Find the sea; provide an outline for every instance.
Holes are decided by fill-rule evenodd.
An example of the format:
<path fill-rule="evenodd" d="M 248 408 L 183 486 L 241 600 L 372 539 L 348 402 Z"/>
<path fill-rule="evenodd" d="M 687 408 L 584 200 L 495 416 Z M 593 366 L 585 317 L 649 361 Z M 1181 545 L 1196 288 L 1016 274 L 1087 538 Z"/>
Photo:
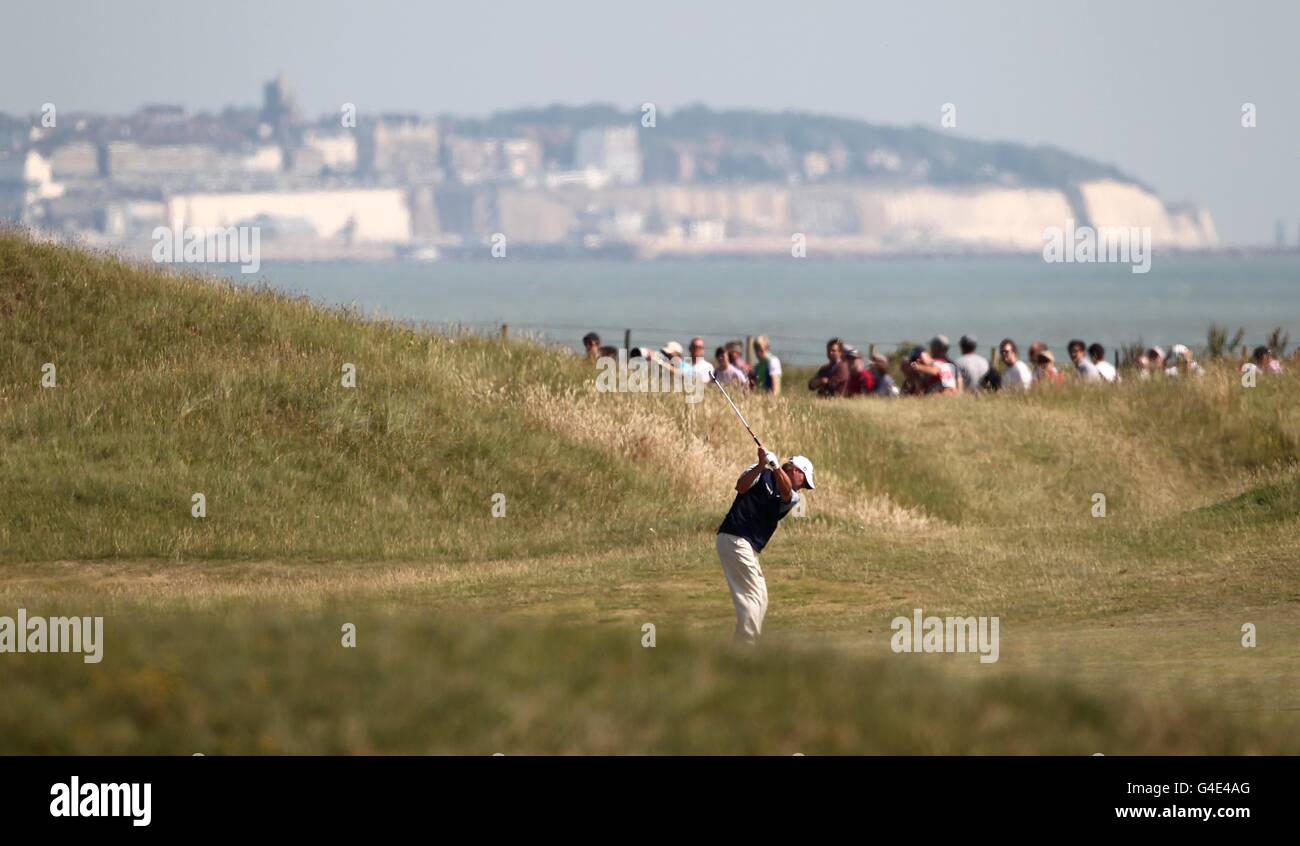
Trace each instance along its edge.
<path fill-rule="evenodd" d="M 1154 256 L 1148 273 L 1132 273 L 1129 264 L 1047 263 L 1041 257 L 735 258 L 642 261 L 587 259 L 489 259 L 465 261 L 346 263 L 263 263 L 258 274 L 242 274 L 236 264 L 208 268 L 243 285 L 263 285 L 329 305 L 348 305 L 372 316 L 495 335 L 505 323 L 511 336 L 528 335 L 578 350 L 583 334 L 595 330 L 606 344 L 654 347 L 703 335 L 709 350 L 729 340 L 766 334 L 776 354 L 791 364 L 822 361 L 825 341 L 834 335 L 865 350 L 872 345 L 884 352 L 943 333 L 954 342 L 964 333 L 976 337 L 983 353 L 1007 336 L 1024 346 L 1037 338 L 1062 353 L 1070 338 L 1101 342 L 1109 350 L 1126 343 L 1203 345 L 1210 323 L 1246 330 L 1244 344 L 1262 344 L 1270 329 L 1281 326 L 1300 342 L 1300 253 L 1273 253 Z"/>

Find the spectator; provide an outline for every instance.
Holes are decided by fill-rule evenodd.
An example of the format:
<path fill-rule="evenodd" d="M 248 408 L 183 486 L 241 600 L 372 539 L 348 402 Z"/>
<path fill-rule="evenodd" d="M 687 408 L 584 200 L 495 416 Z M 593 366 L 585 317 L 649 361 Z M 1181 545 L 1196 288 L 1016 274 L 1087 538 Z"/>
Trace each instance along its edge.
<path fill-rule="evenodd" d="M 1196 362 L 1190 349 L 1183 344 L 1175 344 L 1171 349 L 1171 356 L 1167 363 L 1166 375 L 1173 376 L 1179 376 L 1180 370 L 1184 371 L 1189 375 L 1204 375 L 1200 365 Z"/>
<path fill-rule="evenodd" d="M 703 338 L 697 337 L 691 340 L 689 347 L 689 368 L 694 374 L 696 378 L 706 383 L 710 380 L 714 372 L 714 367 L 705 356 L 705 344 Z"/>
<path fill-rule="evenodd" d="M 601 346 L 601 340 L 598 334 L 594 332 L 589 332 L 584 336 L 582 340 L 585 356 L 588 362 L 594 364 L 599 356 L 599 349 Z"/>
<path fill-rule="evenodd" d="M 918 360 L 925 351 L 923 347 L 917 346 L 910 349 L 900 360 L 900 367 L 903 377 L 903 383 L 901 387 L 901 393 L 908 396 L 924 394 L 925 377 L 913 367 L 914 360 Z"/>
<path fill-rule="evenodd" d="M 1004 365 L 1004 369 L 1001 375 L 1001 385 L 1002 389 L 1013 391 L 1022 391 L 1029 390 L 1033 381 L 1033 375 L 1026 363 L 1020 360 L 1018 356 L 1018 347 L 1012 339 L 1006 338 L 999 344 L 999 355 Z"/>
<path fill-rule="evenodd" d="M 1034 374 L 1034 381 L 1049 384 L 1058 385 L 1063 383 L 1065 377 L 1056 369 L 1053 352 L 1044 348 L 1037 356 Z"/>
<path fill-rule="evenodd" d="M 598 348 L 595 358 L 589 359 L 594 361 L 600 358 L 612 358 L 616 359 L 618 356 L 618 349 L 612 346 L 605 345 Z"/>
<path fill-rule="evenodd" d="M 1153 346 L 1146 351 L 1146 360 L 1143 378 L 1149 378 L 1151 374 L 1167 375 L 1165 360 L 1166 360 L 1166 354 L 1163 348 L 1158 346 Z"/>
<path fill-rule="evenodd" d="M 1072 339 L 1067 346 L 1068 353 L 1074 365 L 1077 378 L 1084 382 L 1099 382 L 1103 379 L 1100 371 L 1092 360 L 1088 357 L 1086 345 L 1082 339 Z"/>
<path fill-rule="evenodd" d="M 962 354 L 954 364 L 961 378 L 963 386 L 967 392 L 976 393 L 986 386 L 985 378 L 991 368 L 989 362 L 976 352 L 978 342 L 976 338 L 968 335 L 963 335 L 959 342 Z"/>
<path fill-rule="evenodd" d="M 1259 369 L 1267 373 L 1278 374 L 1282 373 L 1282 365 L 1269 347 L 1262 345 L 1254 349 L 1252 355 L 1252 361 Z"/>
<path fill-rule="evenodd" d="M 665 360 L 666 365 L 676 369 L 684 369 L 683 350 L 681 344 L 675 341 L 670 341 L 660 350 L 661 354 Z"/>
<path fill-rule="evenodd" d="M 1088 347 L 1088 354 L 1103 381 L 1110 383 L 1115 383 L 1119 381 L 1119 376 L 1114 366 L 1106 360 L 1106 350 L 1100 343 L 1095 342 Z"/>
<path fill-rule="evenodd" d="M 862 355 L 856 348 L 850 346 L 844 348 L 844 356 L 849 368 L 849 379 L 844 396 L 862 396 L 869 395 L 875 390 L 875 377 L 871 370 L 866 367 Z"/>
<path fill-rule="evenodd" d="M 849 373 L 847 364 L 842 357 L 843 344 L 839 338 L 832 338 L 827 342 L 826 349 L 827 363 L 820 368 L 808 383 L 808 388 L 823 397 L 843 396 L 847 387 Z"/>
<path fill-rule="evenodd" d="M 945 335 L 936 335 L 929 343 L 929 351 L 932 359 L 936 364 L 941 363 L 950 365 L 957 380 L 957 386 L 960 391 L 964 386 L 959 372 L 949 357 L 950 341 Z"/>
<path fill-rule="evenodd" d="M 1037 340 L 1031 343 L 1028 354 L 1027 360 L 1030 365 L 1036 364 L 1039 356 L 1042 352 L 1049 348 L 1045 341 Z"/>
<path fill-rule="evenodd" d="M 747 386 L 752 388 L 754 384 L 753 369 L 744 359 L 742 352 L 739 349 L 727 347 L 727 352 L 729 364 L 745 374 Z"/>
<path fill-rule="evenodd" d="M 901 393 L 894 379 L 889 373 L 889 361 L 887 357 L 877 353 L 870 356 L 872 374 L 875 380 L 875 387 L 873 393 L 878 396 L 897 396 Z"/>
<path fill-rule="evenodd" d="M 719 383 L 725 387 L 734 387 L 744 390 L 748 390 L 748 380 L 744 372 L 734 365 L 730 352 L 724 347 L 718 347 L 715 352 L 715 367 L 712 373 Z"/>
<path fill-rule="evenodd" d="M 995 368 L 990 366 L 981 381 L 979 389 L 990 392 L 996 392 L 1001 389 L 1002 379 L 1001 373 Z"/>
<path fill-rule="evenodd" d="M 911 386 L 910 393 L 929 394 L 943 394 L 956 393 L 958 389 L 958 379 L 954 366 L 945 360 L 936 360 L 928 350 L 916 346 L 909 355 L 907 365 L 908 380 Z"/>
<path fill-rule="evenodd" d="M 1140 353 L 1134 361 L 1135 368 L 1138 374 L 1138 378 L 1142 380 L 1147 380 L 1150 378 L 1152 369 L 1151 360 L 1147 353 Z"/>
<path fill-rule="evenodd" d="M 780 395 L 782 370 L 779 358 L 771 354 L 769 341 L 766 336 L 760 335 L 755 340 L 754 345 L 757 358 L 757 362 L 754 369 L 756 389 L 761 392 L 769 393 L 776 395 Z"/>
<path fill-rule="evenodd" d="M 727 342 L 725 346 L 728 352 L 731 362 L 745 374 L 748 381 L 752 386 L 754 381 L 753 372 L 753 368 L 745 358 L 744 353 L 744 345 L 738 339 Z"/>

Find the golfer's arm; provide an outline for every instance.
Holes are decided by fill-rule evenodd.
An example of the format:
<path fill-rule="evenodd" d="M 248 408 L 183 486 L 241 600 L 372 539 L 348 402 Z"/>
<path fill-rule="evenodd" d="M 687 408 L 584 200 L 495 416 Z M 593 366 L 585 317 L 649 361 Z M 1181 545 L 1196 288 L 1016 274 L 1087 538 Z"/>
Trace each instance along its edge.
<path fill-rule="evenodd" d="M 751 488 L 762 471 L 764 469 L 762 465 L 756 465 L 740 477 L 737 482 L 735 490 L 739 493 L 744 493 Z"/>
<path fill-rule="evenodd" d="M 773 472 L 779 490 L 783 501 L 788 503 L 791 499 L 793 494 L 792 484 L 784 470 L 778 466 Z"/>

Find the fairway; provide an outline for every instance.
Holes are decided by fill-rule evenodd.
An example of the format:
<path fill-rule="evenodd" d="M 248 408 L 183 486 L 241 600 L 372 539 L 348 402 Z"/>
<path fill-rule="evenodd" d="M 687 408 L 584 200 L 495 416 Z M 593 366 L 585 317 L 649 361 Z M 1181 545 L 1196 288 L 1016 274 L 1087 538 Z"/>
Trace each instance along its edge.
<path fill-rule="evenodd" d="M 0 615 L 104 616 L 103 662 L 86 665 L 78 655 L 1 654 L 0 753 L 673 753 L 853 754 L 908 753 L 1216 754 L 1300 752 L 1300 376 L 1295 369 L 1244 388 L 1234 362 L 1208 362 L 1204 378 L 974 398 L 818 401 L 795 389 L 788 396 L 736 398 L 746 418 L 772 450 L 813 457 L 818 475 L 805 514 L 788 518 L 762 557 L 771 599 L 762 642 L 752 655 L 729 647 L 733 613 L 712 540 L 754 447 L 719 394 L 690 405 L 681 395 L 597 393 L 590 365 L 541 343 L 432 332 L 199 277 L 169 273 L 1 233 L 0 254 Z M 999 660 L 982 664 L 976 654 L 900 653 L 891 650 L 892 620 L 924 615 L 999 618 Z"/>

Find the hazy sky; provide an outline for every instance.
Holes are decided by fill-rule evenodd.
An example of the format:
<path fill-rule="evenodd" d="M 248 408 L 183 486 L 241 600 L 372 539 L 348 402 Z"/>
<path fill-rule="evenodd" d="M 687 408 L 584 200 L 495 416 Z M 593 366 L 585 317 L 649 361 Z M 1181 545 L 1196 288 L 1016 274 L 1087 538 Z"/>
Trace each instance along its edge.
<path fill-rule="evenodd" d="M 635 109 L 648 100 L 665 112 L 687 103 L 817 111 L 893 124 L 938 125 L 943 102 L 957 105 L 957 133 L 977 138 L 1051 144 L 1117 165 L 1173 200 L 1191 200 L 1209 207 L 1225 240 L 1271 243 L 1276 219 L 1283 218 L 1292 242 L 1300 227 L 1300 2 L 1051 2 L 724 2 L 607 2 L 457 3 L 224 0 L 213 2 L 122 0 L 5 0 L 0 16 L 6 36 L 0 55 L 0 112 L 31 114 L 47 101 L 66 111 L 129 112 L 144 103 L 181 103 L 193 109 L 259 103 L 263 80 L 284 71 L 301 105 L 313 115 L 353 101 L 361 112 L 396 110 L 484 114 L 501 108 L 601 101 Z M 1241 106 L 1249 101 L 1258 107 L 1258 127 L 1241 128 Z"/>

